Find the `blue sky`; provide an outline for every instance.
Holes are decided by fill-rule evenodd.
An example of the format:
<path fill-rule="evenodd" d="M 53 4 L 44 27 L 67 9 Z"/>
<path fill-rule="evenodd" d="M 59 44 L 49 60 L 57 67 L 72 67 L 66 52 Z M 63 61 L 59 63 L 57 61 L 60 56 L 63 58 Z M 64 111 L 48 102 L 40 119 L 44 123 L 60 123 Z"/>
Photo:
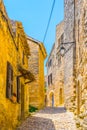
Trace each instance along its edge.
<path fill-rule="evenodd" d="M 8 15 L 10 18 L 11 19 L 21 21 L 23 23 L 24 29 L 26 33 L 27 34 L 32 37 L 42 42 L 43 40 L 47 25 L 51 9 L 53 2 L 53 0 L 4 0 L 4 2 Z M 48 54 L 50 53 L 52 46 L 55 41 L 55 37 L 56 25 L 63 20 L 64 16 L 64 0 L 56 0 L 52 16 L 50 24 L 46 38 L 44 44 Z M 46 67 L 45 69 L 45 74 L 46 72 Z M 45 62 L 46 64 L 46 61 Z"/>

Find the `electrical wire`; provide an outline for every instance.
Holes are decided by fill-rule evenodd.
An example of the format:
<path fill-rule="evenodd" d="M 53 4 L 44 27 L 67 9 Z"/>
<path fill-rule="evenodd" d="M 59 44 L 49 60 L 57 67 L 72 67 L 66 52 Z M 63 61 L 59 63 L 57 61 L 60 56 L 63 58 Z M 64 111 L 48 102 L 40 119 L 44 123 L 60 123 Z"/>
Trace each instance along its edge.
<path fill-rule="evenodd" d="M 55 3 L 55 0 L 54 0 L 52 6 L 50 15 L 47 26 L 45 34 L 43 40 L 43 44 L 44 42 L 45 41 L 48 30 L 50 23 L 53 11 Z"/>

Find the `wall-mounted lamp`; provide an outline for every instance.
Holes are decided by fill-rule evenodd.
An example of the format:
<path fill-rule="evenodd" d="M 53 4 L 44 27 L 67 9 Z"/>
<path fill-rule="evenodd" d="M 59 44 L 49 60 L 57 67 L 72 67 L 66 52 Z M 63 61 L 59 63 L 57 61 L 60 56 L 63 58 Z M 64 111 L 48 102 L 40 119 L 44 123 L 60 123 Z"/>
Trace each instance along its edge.
<path fill-rule="evenodd" d="M 61 57 L 62 56 L 64 56 L 66 52 L 68 52 L 71 48 L 74 43 L 75 45 L 75 42 L 69 42 L 65 43 L 61 43 L 60 50 Z M 66 51 L 65 45 L 68 45 L 66 44 L 71 44 L 67 49 Z"/>

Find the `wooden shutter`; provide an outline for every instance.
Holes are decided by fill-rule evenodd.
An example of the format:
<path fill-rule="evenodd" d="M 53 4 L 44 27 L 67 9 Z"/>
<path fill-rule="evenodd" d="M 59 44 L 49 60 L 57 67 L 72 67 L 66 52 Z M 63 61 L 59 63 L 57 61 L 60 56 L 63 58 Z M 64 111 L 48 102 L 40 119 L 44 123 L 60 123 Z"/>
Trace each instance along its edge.
<path fill-rule="evenodd" d="M 17 102 L 20 103 L 20 80 L 17 76 Z"/>
<path fill-rule="evenodd" d="M 10 68 L 11 78 L 11 97 L 13 93 L 13 69 L 11 65 L 10 64 Z"/>
<path fill-rule="evenodd" d="M 52 73 L 50 76 L 51 80 L 51 85 L 52 83 Z"/>
<path fill-rule="evenodd" d="M 6 96 L 7 98 L 11 98 L 13 91 L 13 69 L 10 63 L 8 61 L 7 63 L 7 79 L 6 92 Z"/>

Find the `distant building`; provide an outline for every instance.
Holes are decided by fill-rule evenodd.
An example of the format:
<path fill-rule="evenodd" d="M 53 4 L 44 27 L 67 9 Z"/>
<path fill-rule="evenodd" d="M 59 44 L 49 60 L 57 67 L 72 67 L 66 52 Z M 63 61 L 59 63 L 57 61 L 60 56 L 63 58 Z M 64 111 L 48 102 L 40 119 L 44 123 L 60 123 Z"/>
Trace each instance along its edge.
<path fill-rule="evenodd" d="M 54 60 L 55 56 L 55 45 L 54 43 L 51 51 L 51 52 L 49 56 L 46 64 L 47 68 L 47 87 L 48 85 L 47 90 L 47 101 L 48 99 L 47 105 L 50 106 L 54 106 L 54 88 L 55 74 L 55 58 Z"/>
<path fill-rule="evenodd" d="M 54 44 L 53 45 L 51 52 L 49 56 L 46 64 L 47 68 L 47 76 L 48 84 L 47 82 L 48 86 L 47 93 L 48 106 L 58 106 L 63 104 L 64 102 L 64 78 L 63 80 L 64 74 L 64 61 L 61 55 L 60 54 L 60 46 L 63 41 L 64 35 L 64 22 L 62 22 L 56 26 L 56 39 Z"/>
<path fill-rule="evenodd" d="M 35 81 L 35 82 L 30 84 L 29 91 L 29 97 L 30 95 L 29 100 L 30 105 L 35 107 L 39 108 L 39 109 L 44 107 L 45 103 L 45 86 L 44 82 L 45 84 L 44 73 L 44 61 L 47 55 L 44 45 L 40 42 L 30 37 L 27 37 L 27 41 L 30 48 L 30 52 L 31 54 L 29 58 L 29 64 L 30 70 L 34 75 L 36 80 Z"/>

